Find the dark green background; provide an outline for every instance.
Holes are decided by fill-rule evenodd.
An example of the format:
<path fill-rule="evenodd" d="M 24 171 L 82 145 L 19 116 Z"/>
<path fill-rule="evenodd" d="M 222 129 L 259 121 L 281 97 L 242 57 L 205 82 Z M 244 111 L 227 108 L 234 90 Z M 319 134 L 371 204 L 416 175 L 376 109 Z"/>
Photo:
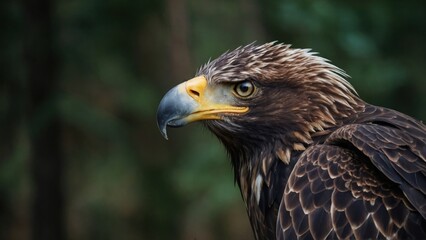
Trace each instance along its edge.
<path fill-rule="evenodd" d="M 363 99 L 371 103 L 396 109 L 422 120 L 426 120 L 426 1 L 361 1 L 197 0 L 141 0 L 137 1 L 123 0 L 15 0 L 1 2 L 0 102 L 0 239 L 252 239 L 252 234 L 238 188 L 234 185 L 231 167 L 223 148 L 215 138 L 199 124 L 192 124 L 182 129 L 169 129 L 169 141 L 163 140 L 157 129 L 155 115 L 160 98 L 171 87 L 192 77 L 201 64 L 227 50 L 256 41 L 260 43 L 276 40 L 304 48 L 311 48 L 343 69 L 352 77 L 350 81 Z"/>

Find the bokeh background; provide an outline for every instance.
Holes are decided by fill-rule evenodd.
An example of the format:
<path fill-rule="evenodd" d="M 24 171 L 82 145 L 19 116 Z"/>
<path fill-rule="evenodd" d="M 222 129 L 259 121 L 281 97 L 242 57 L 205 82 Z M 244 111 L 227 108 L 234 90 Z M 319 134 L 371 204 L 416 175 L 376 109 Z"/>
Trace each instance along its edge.
<path fill-rule="evenodd" d="M 223 148 L 215 138 L 197 123 L 181 129 L 169 129 L 169 142 L 163 139 L 157 129 L 155 115 L 157 106 L 163 94 L 174 85 L 192 77 L 201 64 L 227 50 L 256 41 L 260 43 L 276 40 L 318 52 L 351 75 L 351 82 L 365 101 L 399 110 L 422 120 L 426 120 L 426 1 L 361 1 L 207 0 L 12 0 L 0 2 L 1 49 L 0 61 L 0 239 L 11 239 L 252 239 L 252 234 L 238 188 L 234 185 L 231 167 Z"/>

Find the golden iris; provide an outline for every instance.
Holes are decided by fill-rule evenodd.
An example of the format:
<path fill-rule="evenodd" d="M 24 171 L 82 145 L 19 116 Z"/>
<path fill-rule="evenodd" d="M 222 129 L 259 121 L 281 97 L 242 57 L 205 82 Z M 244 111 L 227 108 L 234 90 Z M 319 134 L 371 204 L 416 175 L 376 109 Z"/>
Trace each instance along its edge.
<path fill-rule="evenodd" d="M 252 82 L 248 81 L 243 81 L 239 83 L 237 83 L 234 87 L 234 91 L 238 96 L 243 97 L 248 97 L 254 93 L 255 87 Z"/>

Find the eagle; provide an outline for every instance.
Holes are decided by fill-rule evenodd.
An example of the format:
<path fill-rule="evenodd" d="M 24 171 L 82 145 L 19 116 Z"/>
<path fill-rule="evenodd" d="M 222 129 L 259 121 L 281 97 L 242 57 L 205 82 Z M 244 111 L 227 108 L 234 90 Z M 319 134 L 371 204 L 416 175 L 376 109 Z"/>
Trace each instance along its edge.
<path fill-rule="evenodd" d="M 198 70 L 195 77 L 174 87 L 166 93 L 159 105 L 157 113 L 157 123 L 162 134 L 167 139 L 167 127 L 178 127 L 200 120 L 224 145 L 232 164 L 236 182 L 239 186 L 252 228 L 256 239 L 426 239 L 426 126 L 420 121 L 394 110 L 369 104 L 362 100 L 347 79 L 348 75 L 329 61 L 308 49 L 294 48 L 287 44 L 272 42 L 259 45 L 253 43 L 225 53 L 204 65 Z"/>

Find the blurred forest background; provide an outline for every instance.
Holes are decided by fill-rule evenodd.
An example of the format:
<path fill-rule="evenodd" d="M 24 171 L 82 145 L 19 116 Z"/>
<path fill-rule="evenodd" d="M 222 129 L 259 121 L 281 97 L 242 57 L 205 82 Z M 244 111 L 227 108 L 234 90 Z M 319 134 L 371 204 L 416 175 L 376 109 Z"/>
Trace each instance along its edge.
<path fill-rule="evenodd" d="M 365 101 L 399 110 L 422 120 L 426 120 L 426 1 L 393 1 L 381 0 L 364 3 L 357 1 L 203 0 L 11 0 L 0 2 L 1 47 L 0 62 L 0 239 L 7 239 L 252 239 L 252 234 L 238 188 L 234 185 L 231 167 L 223 148 L 215 138 L 198 124 L 169 131 L 169 141 L 164 140 L 157 129 L 155 115 L 159 101 L 167 90 L 178 83 L 191 78 L 201 64 L 227 50 L 256 41 L 260 43 L 276 40 L 318 52 L 351 75 L 351 82 Z"/>

